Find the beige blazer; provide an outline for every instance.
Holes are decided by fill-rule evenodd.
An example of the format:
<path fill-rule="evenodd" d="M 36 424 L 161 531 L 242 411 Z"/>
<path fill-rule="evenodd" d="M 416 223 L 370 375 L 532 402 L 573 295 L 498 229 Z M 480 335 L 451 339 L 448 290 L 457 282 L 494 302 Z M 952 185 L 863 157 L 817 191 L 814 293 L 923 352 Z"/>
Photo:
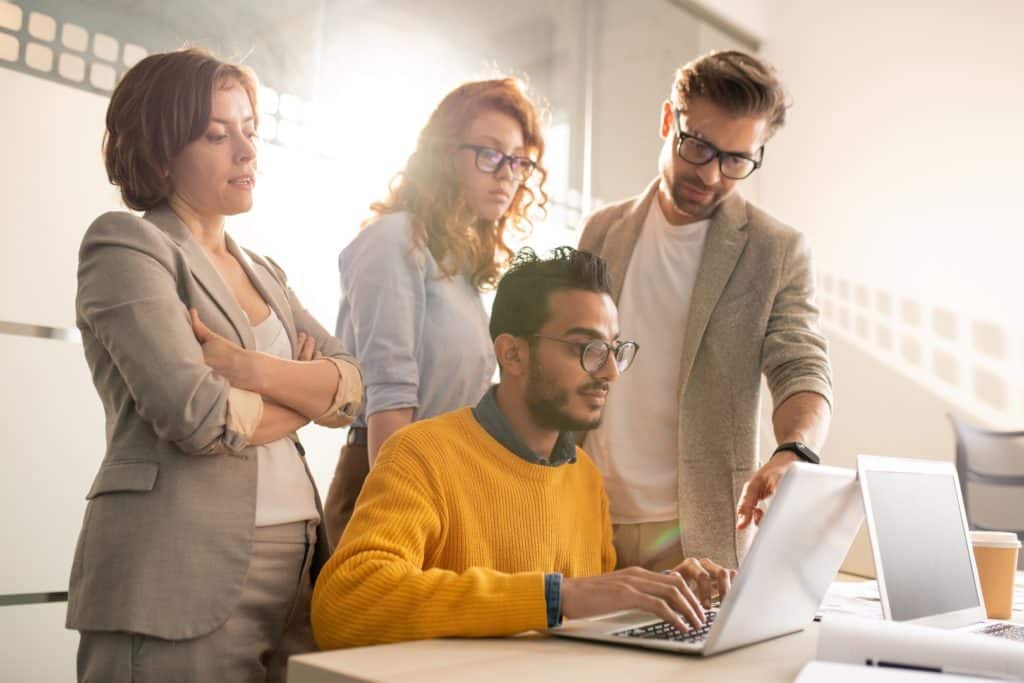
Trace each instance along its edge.
<path fill-rule="evenodd" d="M 751 531 L 735 531 L 735 511 L 742 486 L 758 468 L 759 377 L 764 373 L 776 407 L 796 392 L 817 392 L 831 402 L 831 376 L 826 340 L 820 331 L 809 248 L 801 234 L 734 194 L 725 200 L 713 215 L 706 239 L 681 348 L 682 364 L 678 382 L 680 401 L 678 424 L 678 500 L 682 550 L 686 556 L 708 557 L 727 566 L 738 567 L 752 539 Z M 635 246 L 658 187 L 657 180 L 642 195 L 601 209 L 586 219 L 579 248 L 605 257 L 612 275 L 614 300 L 618 301 Z"/>
<path fill-rule="evenodd" d="M 82 630 L 120 630 L 170 639 L 187 639 L 205 635 L 223 624 L 236 606 L 248 568 L 253 537 L 256 496 L 257 458 L 246 440 L 258 422 L 262 403 L 259 396 L 235 389 L 207 366 L 189 323 L 188 308 L 194 306 L 209 329 L 250 349 L 255 341 L 243 311 L 190 232 L 169 208 L 161 207 L 138 217 L 121 211 L 101 215 L 87 230 L 80 249 L 76 313 L 87 362 L 106 414 L 106 453 L 90 491 L 70 577 L 67 627 Z M 333 427 L 347 424 L 360 411 L 361 378 L 354 360 L 299 302 L 276 263 L 241 251 L 229 237 L 228 245 L 259 292 L 282 322 L 294 349 L 299 330 L 315 338 L 317 349 L 339 369 L 339 388 L 335 403 L 319 422 Z M 324 536 L 319 533 L 313 577 L 329 554 Z"/>

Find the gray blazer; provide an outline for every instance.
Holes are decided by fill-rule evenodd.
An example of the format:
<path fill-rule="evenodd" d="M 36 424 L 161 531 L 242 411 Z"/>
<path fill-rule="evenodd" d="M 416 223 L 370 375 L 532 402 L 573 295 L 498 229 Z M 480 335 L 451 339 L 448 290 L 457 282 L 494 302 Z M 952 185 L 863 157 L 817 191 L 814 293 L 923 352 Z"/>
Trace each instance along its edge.
<path fill-rule="evenodd" d="M 803 236 L 735 194 L 725 200 L 711 218 L 681 350 L 681 374 L 677 379 L 680 401 L 678 424 L 678 502 L 684 555 L 708 557 L 725 566 L 738 567 L 752 539 L 753 528 L 736 532 L 735 511 L 742 486 L 757 470 L 760 375 L 765 374 L 775 407 L 797 392 L 810 391 L 832 400 L 831 373 L 826 341 L 820 329 L 809 250 Z M 618 302 L 632 254 L 659 183 L 655 180 L 644 194 L 601 209 L 586 219 L 579 248 L 606 258 L 613 281 L 613 298 Z"/>
<path fill-rule="evenodd" d="M 115 211 L 99 216 L 86 233 L 80 248 L 76 312 L 86 357 L 106 415 L 106 454 L 91 488 L 71 571 L 66 626 L 77 630 L 120 630 L 170 639 L 187 639 L 205 635 L 223 624 L 236 606 L 249 567 L 256 501 L 257 457 L 232 418 L 233 388 L 206 365 L 190 325 L 187 308 L 194 307 L 209 329 L 250 349 L 255 341 L 242 309 L 187 228 L 170 209 L 161 206 L 140 217 Z M 298 301 L 279 267 L 269 260 L 241 252 L 229 236 L 228 245 L 261 295 L 282 321 L 294 349 L 299 330 L 315 338 L 318 352 L 344 362 L 356 362 Z M 329 553 L 324 535 L 319 532 L 313 580 Z M 334 426 L 350 421 L 360 407 L 348 405 Z"/>

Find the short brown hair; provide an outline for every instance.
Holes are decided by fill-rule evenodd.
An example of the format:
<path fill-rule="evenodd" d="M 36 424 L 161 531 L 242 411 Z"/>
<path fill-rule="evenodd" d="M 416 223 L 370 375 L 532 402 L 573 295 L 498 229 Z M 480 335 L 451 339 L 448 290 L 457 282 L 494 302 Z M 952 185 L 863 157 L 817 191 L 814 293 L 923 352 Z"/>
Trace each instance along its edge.
<path fill-rule="evenodd" d="M 220 60 L 207 50 L 193 47 L 170 52 L 153 54 L 143 59 L 126 72 L 112 94 L 106 116 L 106 128 L 103 144 L 105 166 L 110 182 L 118 187 L 125 204 L 133 210 L 146 211 L 164 203 L 170 192 L 170 184 L 165 174 L 169 164 L 188 144 L 201 136 L 209 125 L 214 88 L 236 80 L 247 93 L 258 125 L 257 82 L 255 75 L 248 67 Z"/>
<path fill-rule="evenodd" d="M 547 173 L 543 165 L 544 145 L 541 115 L 527 94 L 525 84 L 516 78 L 507 77 L 464 83 L 446 95 L 431 115 L 405 168 L 393 178 L 386 198 L 370 205 L 375 216 L 402 211 L 412 213 L 413 243 L 430 251 L 444 276 L 449 278 L 466 271 L 474 287 L 491 289 L 514 254 L 506 238 L 509 231 L 525 235 L 532 227 L 532 217 L 545 215 L 548 197 L 544 190 Z M 472 212 L 460 194 L 451 157 L 463 134 L 477 115 L 486 110 L 495 110 L 513 117 L 522 126 L 525 149 L 538 166 L 527 182 L 519 186 L 506 213 L 496 221 L 473 220 Z"/>
<path fill-rule="evenodd" d="M 723 51 L 709 53 L 677 68 L 671 94 L 671 100 L 675 106 L 685 113 L 689 102 L 696 97 L 706 97 L 719 107 L 737 116 L 747 116 L 766 117 L 771 135 L 784 124 L 788 106 L 786 93 L 774 67 L 755 57 L 739 51 Z"/>

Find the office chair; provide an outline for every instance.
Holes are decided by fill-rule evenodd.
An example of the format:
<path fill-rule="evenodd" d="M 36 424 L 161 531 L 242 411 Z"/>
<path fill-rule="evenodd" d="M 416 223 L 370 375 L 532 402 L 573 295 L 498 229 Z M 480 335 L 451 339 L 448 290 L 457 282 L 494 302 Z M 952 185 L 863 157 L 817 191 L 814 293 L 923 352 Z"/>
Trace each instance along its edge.
<path fill-rule="evenodd" d="M 972 426 L 954 415 L 950 415 L 956 438 L 956 466 L 964 500 L 970 529 L 1012 531 L 1024 541 L 1024 431 L 993 431 Z M 1024 551 L 1018 557 L 1018 569 L 1024 569 Z"/>

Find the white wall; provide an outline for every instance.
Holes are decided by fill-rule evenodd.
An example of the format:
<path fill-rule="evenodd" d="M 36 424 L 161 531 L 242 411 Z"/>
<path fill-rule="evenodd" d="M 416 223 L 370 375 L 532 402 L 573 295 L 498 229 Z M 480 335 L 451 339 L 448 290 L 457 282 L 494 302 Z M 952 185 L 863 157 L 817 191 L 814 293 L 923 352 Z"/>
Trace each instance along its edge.
<path fill-rule="evenodd" d="M 662 141 L 658 134 L 662 102 L 669 96 L 674 68 L 698 55 L 698 21 L 662 0 L 638 0 L 630 3 L 603 2 L 598 22 L 598 38 L 596 42 L 592 189 L 593 195 L 606 202 L 616 201 L 641 192 L 657 174 L 657 157 Z"/>
<path fill-rule="evenodd" d="M 78 243 L 91 218 L 117 205 L 117 196 L 104 177 L 99 150 L 106 102 L 101 96 L 0 68 L 0 92 L 23 105 L 0 107 L 0 147 L 5 168 L 0 183 L 0 205 L 3 209 L 2 248 L 0 252 L 0 320 L 74 329 L 74 302 Z M 0 335 L 0 375 L 5 379 L 0 398 L 0 431 L 9 447 L 0 462 L 0 515 L 5 560 L 0 565 L 0 595 L 66 591 L 71 558 L 85 505 L 84 497 L 103 454 L 103 413 L 84 362 L 80 344 L 59 340 Z M 63 632 L 64 603 L 0 608 L 0 632 L 6 645 L 1 668 L 4 680 L 73 680 L 76 635 Z M 43 643 L 52 643 L 52 656 L 45 656 Z"/>
<path fill-rule="evenodd" d="M 946 413 L 954 410 L 996 428 L 1024 427 L 1024 323 L 1019 296 L 1024 287 L 1020 261 L 1024 240 L 1020 225 L 1024 201 L 1018 187 L 1024 96 L 1019 84 L 1024 62 L 1018 39 L 1024 24 L 1024 4 L 1009 2 L 905 2 L 823 3 L 810 0 L 770 0 L 765 55 L 779 70 L 795 102 L 786 128 L 771 143 L 761 181 L 764 206 L 808 235 L 816 256 L 827 332 L 831 338 L 836 387 L 836 410 L 825 459 L 850 466 L 859 452 L 952 460 L 953 440 Z M 865 545 L 855 548 L 851 566 L 871 568 Z"/>
<path fill-rule="evenodd" d="M 659 135 L 662 102 L 669 97 L 676 68 L 701 55 L 713 50 L 742 49 L 735 40 L 664 0 L 638 0 L 628 3 L 608 1 L 599 4 L 597 51 L 595 62 L 594 126 L 593 149 L 593 195 L 603 203 L 612 202 L 640 193 L 658 175 L 657 159 L 663 141 Z M 759 180 L 755 177 L 744 184 L 744 195 L 756 199 L 759 192 Z"/>
<path fill-rule="evenodd" d="M 696 0 L 695 4 L 704 7 L 752 36 L 762 40 L 766 37 L 768 29 L 768 0 Z"/>

